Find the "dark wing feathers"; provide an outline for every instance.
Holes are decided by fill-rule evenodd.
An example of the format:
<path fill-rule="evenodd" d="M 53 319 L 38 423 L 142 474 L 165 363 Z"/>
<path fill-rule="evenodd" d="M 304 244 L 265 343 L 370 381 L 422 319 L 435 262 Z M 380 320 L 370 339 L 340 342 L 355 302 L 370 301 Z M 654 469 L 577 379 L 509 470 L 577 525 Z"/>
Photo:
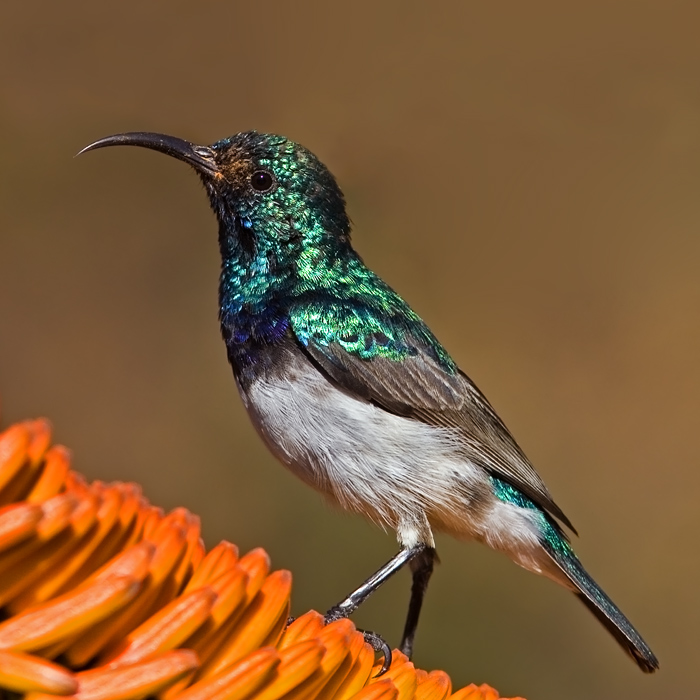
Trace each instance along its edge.
<path fill-rule="evenodd" d="M 461 377 L 456 374 L 449 374 L 425 353 L 417 353 L 398 361 L 379 356 L 367 360 L 347 351 L 337 343 L 322 344 L 311 339 L 305 347 L 307 352 L 320 368 L 340 385 L 394 413 L 410 416 L 416 406 L 435 411 L 450 410 L 459 410 L 464 402 Z"/>
<path fill-rule="evenodd" d="M 320 371 L 341 387 L 370 401 L 395 414 L 419 420 L 427 424 L 454 429 L 463 440 L 465 455 L 469 460 L 512 485 L 576 533 L 571 523 L 554 501 L 544 483 L 482 393 L 462 371 L 448 372 L 417 339 L 413 346 L 415 353 L 399 361 L 378 356 L 367 359 L 346 351 L 340 344 L 333 342 L 326 344 L 309 338 L 300 345 Z"/>

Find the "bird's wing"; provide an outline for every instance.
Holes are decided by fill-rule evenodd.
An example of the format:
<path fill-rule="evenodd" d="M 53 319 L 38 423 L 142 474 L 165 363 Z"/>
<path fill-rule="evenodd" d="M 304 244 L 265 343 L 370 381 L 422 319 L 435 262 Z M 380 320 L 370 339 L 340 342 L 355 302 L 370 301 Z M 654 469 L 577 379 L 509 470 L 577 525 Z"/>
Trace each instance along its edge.
<path fill-rule="evenodd" d="M 511 484 L 576 533 L 571 523 L 554 501 L 544 483 L 487 400 L 472 381 L 459 370 L 424 324 L 417 317 L 407 324 L 403 318 L 390 323 L 383 317 L 381 328 L 373 329 L 373 324 L 364 317 L 359 325 L 352 324 L 339 332 L 328 330 L 335 327 L 312 313 L 292 313 L 291 326 L 297 340 L 315 366 L 335 384 L 395 414 L 421 421 L 427 424 L 452 429 L 460 437 L 469 460 Z M 354 307 L 351 315 L 358 312 Z"/>
<path fill-rule="evenodd" d="M 458 410 L 464 402 L 460 376 L 446 371 L 424 352 L 416 352 L 399 359 L 377 354 L 371 357 L 363 357 L 354 351 L 349 351 L 338 342 L 324 343 L 314 338 L 303 344 L 307 353 L 319 368 L 339 385 L 395 414 L 409 416 L 418 407 L 431 411 Z M 368 345 L 376 340 L 372 337 L 364 336 Z"/>

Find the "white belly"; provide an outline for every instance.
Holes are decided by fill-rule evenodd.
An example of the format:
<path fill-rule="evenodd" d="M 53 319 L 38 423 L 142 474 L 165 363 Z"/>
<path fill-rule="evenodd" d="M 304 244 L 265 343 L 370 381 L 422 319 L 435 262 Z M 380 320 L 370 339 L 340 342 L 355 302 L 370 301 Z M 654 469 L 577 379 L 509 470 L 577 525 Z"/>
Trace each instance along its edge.
<path fill-rule="evenodd" d="M 242 396 L 254 424 L 274 454 L 301 478 L 346 510 L 361 513 L 383 527 L 395 529 L 403 547 L 424 542 L 434 547 L 431 527 L 467 539 L 473 538 L 504 551 L 527 568 L 539 570 L 532 557 L 540 549 L 531 512 L 502 502 L 493 495 L 486 471 L 463 459 L 452 431 L 395 415 L 334 387 L 310 364 L 300 361 L 290 367 L 283 377 L 268 377 L 254 382 Z"/>

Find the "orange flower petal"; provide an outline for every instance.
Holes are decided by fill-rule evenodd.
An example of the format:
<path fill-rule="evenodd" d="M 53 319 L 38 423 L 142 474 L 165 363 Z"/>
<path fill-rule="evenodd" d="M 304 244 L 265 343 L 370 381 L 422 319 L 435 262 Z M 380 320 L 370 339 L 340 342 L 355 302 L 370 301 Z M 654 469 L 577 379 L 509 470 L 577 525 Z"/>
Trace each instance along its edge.
<path fill-rule="evenodd" d="M 487 684 L 482 684 L 480 687 L 475 684 L 471 684 L 454 693 L 450 696 L 450 700 L 498 700 L 499 696 L 498 692 Z"/>
<path fill-rule="evenodd" d="M 55 567 L 32 586 L 24 590 L 22 594 L 17 600 L 13 601 L 12 612 L 20 611 L 31 606 L 36 605 L 74 586 L 63 586 L 72 579 L 74 574 L 79 571 L 103 541 L 115 523 L 122 503 L 121 494 L 115 491 L 108 491 L 99 506 L 95 515 L 97 522 L 75 553 L 59 565 Z M 77 580 L 85 579 L 84 575 Z"/>
<path fill-rule="evenodd" d="M 246 591 L 246 597 L 247 601 L 251 601 L 261 588 L 270 570 L 270 560 L 268 554 L 261 548 L 255 548 L 239 559 L 238 564 L 248 575 L 248 583 Z"/>
<path fill-rule="evenodd" d="M 347 653 L 331 678 L 324 686 L 324 693 L 332 694 L 334 699 L 352 694 L 348 692 L 349 684 L 351 684 L 357 673 L 357 663 L 361 658 L 365 656 L 365 643 L 363 635 L 355 629 L 354 625 L 350 624 L 350 634 L 345 643 L 347 649 Z M 368 659 L 367 668 L 367 675 L 364 680 L 366 684 L 372 663 Z M 357 686 L 358 691 L 361 686 L 361 684 Z M 371 654 L 373 659 L 374 653 Z"/>
<path fill-rule="evenodd" d="M 125 529 L 129 527 L 135 519 L 143 500 L 141 488 L 137 484 L 131 483 L 119 483 L 119 489 L 123 495 L 123 504 L 119 513 L 119 519 L 122 526 Z"/>
<path fill-rule="evenodd" d="M 318 636 L 324 626 L 324 616 L 313 610 L 308 612 L 296 619 L 286 628 L 278 646 L 279 649 L 283 649 L 299 641 Z"/>
<path fill-rule="evenodd" d="M 30 439 L 26 449 L 26 458 L 19 469 L 0 490 L 0 506 L 19 500 L 27 495 L 37 477 L 37 473 L 42 465 L 43 461 L 43 456 L 49 444 L 51 428 L 47 420 L 39 419 L 39 420 L 26 422 L 25 424 L 29 431 Z"/>
<path fill-rule="evenodd" d="M 154 586 L 163 582 L 174 569 L 185 550 L 186 534 L 183 528 L 171 523 L 157 532 L 155 537 L 147 539 L 156 545 L 156 549 L 149 571 Z"/>
<path fill-rule="evenodd" d="M 197 667 L 198 663 L 197 655 L 189 650 L 169 651 L 153 660 L 145 661 L 115 669 L 99 669 L 76 674 L 79 684 L 79 690 L 74 696 L 76 700 L 135 700 L 157 694 Z"/>
<path fill-rule="evenodd" d="M 200 540 L 200 532 L 201 526 L 200 519 L 184 508 L 180 508 L 173 511 L 176 521 L 183 527 L 185 534 L 186 549 L 173 575 L 173 579 L 179 591 L 180 586 L 187 574 L 192 572 L 191 558 L 194 551 Z"/>
<path fill-rule="evenodd" d="M 404 654 L 397 650 L 393 650 L 392 655 L 392 663 L 390 668 L 385 674 L 378 678 L 373 679 L 370 683 L 377 682 L 382 679 L 388 679 L 392 681 L 399 692 L 401 698 L 405 697 L 410 698 L 414 696 L 417 686 L 417 676 L 414 666 L 407 658 Z"/>
<path fill-rule="evenodd" d="M 68 528 L 62 528 L 58 534 L 45 543 L 41 542 L 41 531 L 43 520 L 38 523 L 37 528 L 38 538 L 31 538 L 10 552 L 6 552 L 0 564 L 3 569 L 0 574 L 0 606 L 5 604 L 37 581 L 48 572 L 52 571 L 61 561 L 79 546 L 83 531 L 76 532 L 74 525 L 77 519 L 81 527 L 90 523 L 83 523 L 83 515 L 87 514 L 94 522 L 94 510 L 89 502 L 79 502 L 71 514 Z"/>
<path fill-rule="evenodd" d="M 214 572 L 220 572 L 218 577 L 211 580 L 211 585 L 219 594 L 219 598 L 212 611 L 210 618 L 195 634 L 188 642 L 188 646 L 197 650 L 202 664 L 201 676 L 214 655 L 222 652 L 222 648 L 230 639 L 246 606 L 261 588 L 269 568 L 269 556 L 261 549 L 252 550 L 241 559 L 227 573 L 222 573 L 222 567 L 235 561 L 238 551 L 235 546 L 225 542 L 215 549 L 219 549 L 217 560 L 213 558 L 206 564 L 210 579 Z"/>
<path fill-rule="evenodd" d="M 179 521 L 180 520 L 179 513 L 173 511 L 159 520 L 150 533 L 144 533 L 144 538 L 150 541 L 158 547 L 164 542 L 172 538 L 173 532 L 177 532 L 184 539 L 184 529 Z"/>
<path fill-rule="evenodd" d="M 367 686 L 352 696 L 352 700 L 397 700 L 399 696 L 399 691 L 394 685 L 392 681 L 388 679 L 384 679 Z"/>
<path fill-rule="evenodd" d="M 0 550 L 4 550 L 35 534 L 37 525 L 43 516 L 43 511 L 39 505 L 27 503 L 19 503 L 0 508 Z"/>
<path fill-rule="evenodd" d="M 484 700 L 498 700 L 500 697 L 498 691 L 487 684 L 482 684 L 479 688 L 483 696 Z"/>
<path fill-rule="evenodd" d="M 320 667 L 321 661 L 325 651 L 323 645 L 317 640 L 308 640 L 289 647 L 279 653 L 280 663 L 275 671 L 272 682 L 256 695 L 255 700 L 278 700 L 303 682 Z"/>
<path fill-rule="evenodd" d="M 204 557 L 196 569 L 186 587 L 185 592 L 188 592 L 204 585 L 228 571 L 238 559 L 238 548 L 234 545 L 223 540 L 208 553 Z"/>
<path fill-rule="evenodd" d="M 287 624 L 289 616 L 291 601 L 288 599 L 286 604 L 280 612 L 276 621 L 272 626 L 259 646 L 277 646 Z"/>
<path fill-rule="evenodd" d="M 112 502 L 111 492 L 117 492 L 121 500 L 116 519 L 108 529 L 105 522 L 101 528 L 103 535 L 98 547 L 92 547 L 93 551 L 86 557 L 84 562 L 63 585 L 61 591 L 75 585 L 97 570 L 119 553 L 128 549 L 140 539 L 140 532 L 135 536 L 134 531 L 142 501 L 140 489 L 132 484 L 118 484 L 100 491 L 102 498 L 108 502 Z M 105 516 L 98 512 L 98 519 L 102 522 Z M 111 514 L 107 510 L 107 516 L 111 521 Z"/>
<path fill-rule="evenodd" d="M 31 610 L 11 618 L 0 624 L 0 649 L 33 650 L 47 646 L 62 638 L 85 629 L 123 606 L 134 597 L 140 585 L 133 578 L 124 576 L 113 576 L 82 587 Z"/>
<path fill-rule="evenodd" d="M 210 672 L 212 660 L 216 655 L 224 654 L 239 625 L 240 619 L 252 597 L 259 592 L 269 568 L 269 556 L 261 549 L 255 549 L 248 553 L 233 566 L 233 570 L 221 575 L 211 582 L 212 588 L 220 588 L 219 599 L 212 610 L 210 618 L 195 634 L 188 642 L 188 646 L 197 650 L 202 664 L 202 669 L 198 675 L 202 677 Z M 225 554 L 223 549 L 217 570 L 220 570 L 225 560 L 230 561 L 231 552 Z M 278 618 L 277 622 L 272 621 L 268 634 L 272 631 L 277 623 L 280 634 L 282 627 Z M 172 693 L 179 689 L 172 688 Z M 163 700 L 170 700 L 169 696 Z"/>
<path fill-rule="evenodd" d="M 358 632 L 351 642 L 351 646 L 357 645 L 359 648 L 357 655 L 352 665 L 344 679 L 336 691 L 334 700 L 348 700 L 363 688 L 369 681 L 375 657 L 375 652 L 369 644 L 365 643 L 362 634 Z"/>
<path fill-rule="evenodd" d="M 146 499 L 141 494 L 137 498 L 137 504 L 135 517 L 124 542 L 122 545 L 122 550 L 129 547 L 143 539 L 143 532 L 146 521 L 150 516 L 151 508 Z"/>
<path fill-rule="evenodd" d="M 70 492 L 79 497 L 84 497 L 87 493 L 91 492 L 98 493 L 104 485 L 99 481 L 94 481 L 90 487 L 85 479 L 80 473 L 70 471 L 67 477 L 65 487 L 68 492 Z"/>
<path fill-rule="evenodd" d="M 423 678 L 419 680 L 415 696 L 415 700 L 444 700 L 450 696 L 452 686 L 450 678 L 444 671 L 432 671 Z"/>
<path fill-rule="evenodd" d="M 39 538 L 43 541 L 47 541 L 51 539 L 64 529 L 70 525 L 72 516 L 74 512 L 81 504 L 74 494 L 67 493 L 63 493 L 49 499 L 42 504 L 43 516 L 37 527 L 37 533 Z"/>
<path fill-rule="evenodd" d="M 43 655 L 52 658 L 65 653 L 70 665 L 75 668 L 84 666 L 87 661 L 101 651 L 113 638 L 114 627 L 123 619 L 121 615 L 134 613 L 144 587 L 141 586 L 135 597 L 127 606 L 95 621 L 87 631 L 83 630 L 63 638 L 56 644 L 41 651 Z M 148 581 L 149 568 L 155 554 L 154 545 L 147 541 L 141 541 L 116 556 L 86 579 L 80 587 L 115 577 L 126 577 L 140 583 Z M 128 631 L 139 623 L 134 623 Z"/>
<path fill-rule="evenodd" d="M 160 610 L 139 627 L 128 635 L 115 651 L 102 657 L 101 662 L 108 660 L 111 667 L 127 664 L 151 657 L 160 652 L 176 648 L 196 630 L 207 618 L 217 598 L 216 593 L 209 587 L 203 587 L 175 600 Z"/>
<path fill-rule="evenodd" d="M 289 600 L 292 579 L 291 573 L 285 570 L 281 570 L 272 573 L 266 580 L 259 592 L 245 611 L 231 632 L 231 639 L 213 656 L 202 670 L 202 676 L 219 672 L 255 649 L 264 641 L 280 618 L 288 614 Z"/>
<path fill-rule="evenodd" d="M 259 690 L 271 680 L 280 660 L 277 651 L 271 647 L 265 647 L 254 652 L 224 671 L 193 685 L 182 693 L 176 696 L 178 700 L 243 700 L 248 698 Z"/>
<path fill-rule="evenodd" d="M 16 424 L 0 434 L 0 496 L 2 491 L 15 476 L 28 459 L 27 450 L 29 446 L 31 438 L 31 432 L 26 424 Z"/>
<path fill-rule="evenodd" d="M 72 674 L 58 665 L 32 655 L 0 649 L 0 687 L 20 693 L 28 693 L 33 691 L 58 695 L 70 695 L 78 689 L 78 682 Z"/>
<path fill-rule="evenodd" d="M 218 577 L 209 585 L 217 592 L 218 597 L 207 620 L 187 641 L 187 647 L 196 650 L 203 667 L 212 656 L 230 637 L 231 631 L 236 624 L 242 611 L 245 598 L 248 576 L 241 568 L 234 564 L 232 570 Z M 187 684 L 184 680 L 169 689 L 162 700 L 170 700 L 182 691 Z"/>
<path fill-rule="evenodd" d="M 155 554 L 155 546 L 150 542 L 144 540 L 115 557 L 93 574 L 89 580 L 98 580 L 114 576 L 131 576 L 141 582 L 146 576 Z"/>
<path fill-rule="evenodd" d="M 62 446 L 54 446 L 45 454 L 45 461 L 41 476 L 39 478 L 25 500 L 31 503 L 40 503 L 58 494 L 64 486 L 70 465 L 70 451 Z"/>
<path fill-rule="evenodd" d="M 113 616 L 94 626 L 73 643 L 64 653 L 73 667 L 81 667 L 119 638 L 123 637 L 149 617 L 158 606 L 154 605 L 166 576 L 171 572 L 181 554 L 184 535 L 181 528 L 173 527 L 170 531 L 159 534 L 159 542 L 148 566 L 148 571 L 137 599 L 129 606 Z M 146 540 L 131 549 L 143 546 L 152 547 L 154 542 Z M 104 568 L 108 569 L 114 564 L 110 563 Z"/>
<path fill-rule="evenodd" d="M 211 612 L 210 619 L 207 624 L 207 629 L 202 631 L 209 637 L 238 612 L 245 600 L 248 581 L 248 574 L 235 564 L 232 570 L 212 581 L 209 585 L 217 594 L 218 598 Z M 191 642 L 196 645 L 199 640 L 199 634 Z"/>
<path fill-rule="evenodd" d="M 205 547 L 204 542 L 200 535 L 193 549 L 191 559 L 191 568 L 193 572 L 198 568 L 204 558 L 206 551 Z"/>
<path fill-rule="evenodd" d="M 341 619 L 326 626 L 319 635 L 318 639 L 326 648 L 319 668 L 305 681 L 299 685 L 286 696 L 284 700 L 302 700 L 306 698 L 315 698 L 321 690 L 326 697 L 333 697 L 337 688 L 342 682 L 352 663 L 350 655 L 350 639 L 355 629 L 353 624 L 348 619 Z"/>
<path fill-rule="evenodd" d="M 239 566 L 235 564 L 232 570 L 213 580 L 210 585 L 217 591 L 219 598 L 212 609 L 210 617 L 188 642 L 189 647 L 196 649 L 204 667 L 212 656 L 230 636 L 244 610 L 250 588 L 248 574 Z"/>
<path fill-rule="evenodd" d="M 143 539 L 150 539 L 152 534 L 164 518 L 164 510 L 158 507 L 151 506 L 144 522 L 143 529 Z"/>
<path fill-rule="evenodd" d="M 27 423 L 31 435 L 30 442 L 27 448 L 27 453 L 30 463 L 37 466 L 41 463 L 44 456 L 50 444 L 51 439 L 52 427 L 51 422 L 44 418 L 40 418 Z"/>

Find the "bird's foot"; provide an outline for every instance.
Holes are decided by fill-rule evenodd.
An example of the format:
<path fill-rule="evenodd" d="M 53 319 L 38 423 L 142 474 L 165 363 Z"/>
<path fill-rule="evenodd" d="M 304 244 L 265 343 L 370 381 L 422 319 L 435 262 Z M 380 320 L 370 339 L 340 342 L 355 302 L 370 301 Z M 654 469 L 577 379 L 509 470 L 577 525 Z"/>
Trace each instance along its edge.
<path fill-rule="evenodd" d="M 383 656 L 383 663 L 376 677 L 379 677 L 388 671 L 392 662 L 392 652 L 390 647 L 386 641 L 378 634 L 370 631 L 362 630 L 357 630 L 363 634 L 365 642 L 371 646 L 375 652 Z"/>
<path fill-rule="evenodd" d="M 380 676 L 387 672 L 391 665 L 392 661 L 392 652 L 388 643 L 378 634 L 374 632 L 358 629 L 363 636 L 366 643 L 370 645 L 376 653 L 381 654 L 383 658 L 383 663 L 376 677 Z M 348 616 L 337 606 L 327 611 L 324 617 L 324 621 L 326 625 Z"/>

